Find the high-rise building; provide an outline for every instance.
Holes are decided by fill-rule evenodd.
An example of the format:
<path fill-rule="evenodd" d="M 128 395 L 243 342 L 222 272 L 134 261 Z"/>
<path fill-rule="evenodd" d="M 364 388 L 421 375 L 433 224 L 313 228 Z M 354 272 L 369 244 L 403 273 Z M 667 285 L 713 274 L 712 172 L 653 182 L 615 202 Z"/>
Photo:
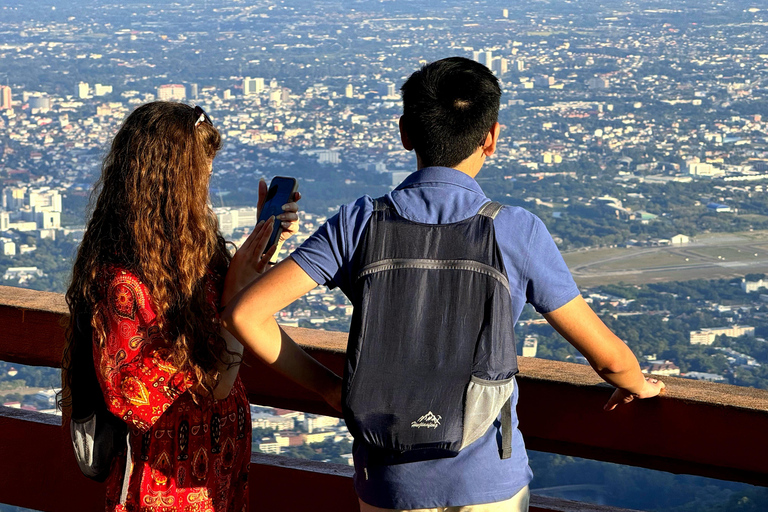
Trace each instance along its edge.
<path fill-rule="evenodd" d="M 481 63 L 482 61 L 483 52 L 481 51 L 473 51 L 472 54 L 472 60 L 477 61 L 475 62 Z"/>
<path fill-rule="evenodd" d="M 514 62 L 514 67 L 515 71 L 520 72 L 524 71 L 525 69 L 525 64 L 523 60 L 519 59 Z"/>
<path fill-rule="evenodd" d="M 184 85 L 178 84 L 165 84 L 157 87 L 157 100 L 167 101 L 172 100 L 182 101 L 186 99 L 186 89 Z"/>
<path fill-rule="evenodd" d="M 348 98 L 352 98 L 354 93 L 354 90 L 352 84 L 347 84 L 346 88 L 345 89 L 345 96 Z"/>
<path fill-rule="evenodd" d="M 111 94 L 113 91 L 113 86 L 109 85 L 104 85 L 96 83 L 94 87 L 94 96 L 103 96 L 107 94 Z"/>
<path fill-rule="evenodd" d="M 489 68 L 492 66 L 493 56 L 492 51 L 487 49 L 484 53 L 484 58 L 482 62 L 480 62 Z"/>
<path fill-rule="evenodd" d="M 508 70 L 508 60 L 502 57 L 498 57 L 493 59 L 491 69 L 497 76 L 502 76 L 506 74 Z"/>
<path fill-rule="evenodd" d="M 191 83 L 190 86 L 190 97 L 194 99 L 198 98 L 199 91 L 198 84 L 196 83 Z"/>
<path fill-rule="evenodd" d="M 51 101 L 50 97 L 43 95 L 36 95 L 28 98 L 28 103 L 30 108 L 45 112 L 49 111 L 51 107 Z"/>
<path fill-rule="evenodd" d="M 89 96 L 89 84 L 85 82 L 80 82 L 77 84 L 76 91 L 76 97 L 81 99 L 88 98 Z"/>
<path fill-rule="evenodd" d="M 11 104 L 12 100 L 11 95 L 11 88 L 8 86 L 0 86 L 0 110 L 11 110 Z"/>
<path fill-rule="evenodd" d="M 507 18 L 509 17 L 509 13 L 508 9 L 503 9 L 502 12 L 502 17 L 506 19 Z"/>
<path fill-rule="evenodd" d="M 387 96 L 392 97 L 396 95 L 396 87 L 394 83 L 390 83 L 388 84 L 387 85 Z"/>
<path fill-rule="evenodd" d="M 246 77 L 243 81 L 243 92 L 245 96 L 255 95 L 260 93 L 264 90 L 265 86 L 265 82 L 263 78 L 254 78 Z"/>

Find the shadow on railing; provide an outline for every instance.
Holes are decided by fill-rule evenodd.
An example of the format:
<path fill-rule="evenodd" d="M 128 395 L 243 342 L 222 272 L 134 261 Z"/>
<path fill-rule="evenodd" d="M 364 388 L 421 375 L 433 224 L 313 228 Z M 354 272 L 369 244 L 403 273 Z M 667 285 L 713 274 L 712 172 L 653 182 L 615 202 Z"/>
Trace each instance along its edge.
<path fill-rule="evenodd" d="M 611 391 L 587 366 L 528 358 L 520 360 L 518 415 L 527 446 L 531 449 L 668 471 L 764 485 L 768 480 L 768 391 L 665 377 L 668 386 L 666 396 L 639 402 L 609 413 L 601 410 Z M 103 487 L 81 476 L 74 461 L 68 431 L 62 428 L 60 418 L 38 413 L 0 407 L 0 502 L 45 511 L 95 510 L 103 507 Z M 287 457 L 253 454 L 250 479 L 252 510 L 284 511 L 311 510 L 350 512 L 358 510 L 351 480 L 351 467 L 292 459 Z M 62 317 L 67 311 L 62 295 L 0 286 L 0 360 L 21 364 L 58 367 L 63 345 Z M 283 379 L 258 362 L 250 358 L 241 373 L 252 403 L 337 416 L 320 398 Z M 316 358 L 341 374 L 346 333 L 294 328 L 285 329 Z M 618 511 L 614 508 L 533 496 L 531 511 Z"/>

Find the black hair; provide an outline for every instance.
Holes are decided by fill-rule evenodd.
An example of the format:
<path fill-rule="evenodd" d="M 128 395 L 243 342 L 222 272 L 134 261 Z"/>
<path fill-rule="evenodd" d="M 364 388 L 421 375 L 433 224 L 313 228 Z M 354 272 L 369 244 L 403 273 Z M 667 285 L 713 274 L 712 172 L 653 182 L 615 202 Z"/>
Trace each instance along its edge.
<path fill-rule="evenodd" d="M 424 166 L 438 166 L 453 167 L 471 155 L 482 144 L 498 117 L 501 90 L 497 79 L 487 67 L 469 59 L 461 57 L 451 57 L 427 64 L 410 76 L 401 88 L 403 103 L 403 121 L 405 132 Z"/>

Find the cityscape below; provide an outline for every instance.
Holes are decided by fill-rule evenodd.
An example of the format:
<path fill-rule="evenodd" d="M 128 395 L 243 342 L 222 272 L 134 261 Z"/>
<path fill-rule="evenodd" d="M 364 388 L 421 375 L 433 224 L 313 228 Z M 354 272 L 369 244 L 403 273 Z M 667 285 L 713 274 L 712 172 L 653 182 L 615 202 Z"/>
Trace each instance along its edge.
<path fill-rule="evenodd" d="M 0 284 L 64 293 L 86 221 L 91 194 L 113 134 L 134 107 L 158 99 L 202 106 L 223 136 L 224 146 L 214 161 L 210 199 L 223 236 L 239 246 L 255 225 L 258 182 L 278 175 L 297 177 L 301 194 L 300 231 L 281 251 L 285 258 L 343 205 L 364 194 L 376 197 L 390 191 L 416 168 L 415 156 L 402 148 L 399 137 L 400 85 L 420 65 L 449 56 L 464 56 L 490 67 L 502 86 L 499 148 L 476 179 L 490 198 L 535 212 L 550 230 L 587 302 L 636 354 L 645 373 L 768 389 L 768 31 L 768 7 L 748 0 L 656 1 L 557 0 L 528 2 L 393 0 L 203 0 L 112 3 L 106 0 L 77 2 L 4 0 L 0 12 Z M 658 491 L 641 496 L 608 490 L 612 465 L 534 452 L 530 461 L 539 478 L 531 484 L 553 495 L 638 509 L 677 512 L 768 509 L 768 492 L 762 488 L 679 475 L 643 476 L 652 472 L 631 467 L 640 482 L 655 481 Z M 340 419 L 252 405 L 253 450 L 351 465 L 352 438 Z M 55 395 L 60 385 L 59 370 L 0 363 L 0 405 L 56 414 Z M 348 331 L 353 307 L 340 291 L 319 287 L 277 315 L 282 325 Z M 527 305 L 516 327 L 520 355 L 587 364 L 585 359 Z M 558 494 L 558 489 L 575 484 L 601 485 L 579 494 Z M 759 508 L 729 508 L 743 497 Z"/>

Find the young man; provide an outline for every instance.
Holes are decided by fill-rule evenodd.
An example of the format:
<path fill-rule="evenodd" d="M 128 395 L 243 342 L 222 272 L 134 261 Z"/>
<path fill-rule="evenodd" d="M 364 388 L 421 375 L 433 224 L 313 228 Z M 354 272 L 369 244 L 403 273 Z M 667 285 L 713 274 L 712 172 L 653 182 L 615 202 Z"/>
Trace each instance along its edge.
<path fill-rule="evenodd" d="M 418 169 L 385 198 L 400 217 L 422 225 L 447 225 L 473 217 L 489 200 L 474 179 L 496 148 L 500 130 L 497 120 L 501 92 L 496 78 L 486 67 L 465 58 L 454 57 L 431 63 L 414 73 L 402 87 L 404 113 L 400 120 L 400 135 L 405 150 L 415 150 Z M 272 315 L 319 284 L 338 287 L 350 297 L 359 269 L 354 267 L 374 210 L 374 200 L 367 196 L 345 206 L 295 252 L 237 296 L 223 314 L 224 323 L 238 339 L 275 368 L 324 396 L 336 409 L 341 407 L 338 380 L 312 363 L 277 327 Z M 502 255 L 512 302 L 512 317 L 503 320 L 515 324 L 525 303 L 530 303 L 587 358 L 599 375 L 617 388 L 605 407 L 609 410 L 622 403 L 658 395 L 664 384 L 645 379 L 632 352 L 596 316 L 582 298 L 558 250 L 542 222 L 523 208 L 503 207 L 492 222 L 496 242 Z M 396 464 L 383 463 L 366 444 L 356 440 L 354 447 L 355 485 L 363 512 L 390 510 L 520 511 L 528 509 L 528 484 L 532 477 L 513 405 L 512 410 L 512 449 L 510 458 L 500 458 L 501 421 L 496 421 L 480 438 L 453 457 Z M 399 320 L 404 323 L 417 321 L 415 315 Z M 511 401 L 516 405 L 518 392 L 515 385 Z"/>

